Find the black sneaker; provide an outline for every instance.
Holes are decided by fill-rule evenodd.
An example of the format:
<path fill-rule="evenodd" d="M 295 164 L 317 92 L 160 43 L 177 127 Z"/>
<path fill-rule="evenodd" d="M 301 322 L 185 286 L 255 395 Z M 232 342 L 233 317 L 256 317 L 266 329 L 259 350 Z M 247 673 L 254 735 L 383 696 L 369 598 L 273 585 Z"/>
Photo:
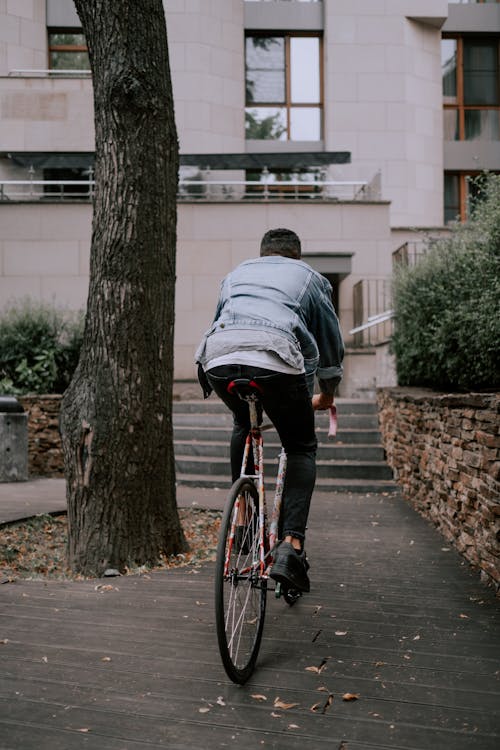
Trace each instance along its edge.
<path fill-rule="evenodd" d="M 269 575 L 274 580 L 279 582 L 289 589 L 296 589 L 302 592 L 310 592 L 310 582 L 307 573 L 309 566 L 304 551 L 298 552 L 291 543 L 282 541 L 277 545 L 273 553 L 274 561 Z"/>

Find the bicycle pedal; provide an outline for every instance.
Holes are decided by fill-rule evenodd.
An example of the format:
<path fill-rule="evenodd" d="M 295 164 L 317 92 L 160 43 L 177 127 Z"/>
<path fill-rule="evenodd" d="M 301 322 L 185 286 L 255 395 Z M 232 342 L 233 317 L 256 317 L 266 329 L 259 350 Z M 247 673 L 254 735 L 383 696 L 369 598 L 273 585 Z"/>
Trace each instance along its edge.
<path fill-rule="evenodd" d="M 277 582 L 275 586 L 275 596 L 276 598 L 280 598 L 282 594 L 282 587 L 280 582 Z"/>

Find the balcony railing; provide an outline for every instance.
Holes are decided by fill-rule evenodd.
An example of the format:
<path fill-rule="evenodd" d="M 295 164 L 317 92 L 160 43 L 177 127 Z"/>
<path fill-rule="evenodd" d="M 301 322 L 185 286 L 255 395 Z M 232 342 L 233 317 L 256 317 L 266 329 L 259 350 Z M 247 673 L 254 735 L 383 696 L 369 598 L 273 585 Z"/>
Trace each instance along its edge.
<path fill-rule="evenodd" d="M 239 202 L 243 201 L 272 202 L 294 201 L 315 202 L 359 202 L 380 200 L 377 186 L 372 183 L 357 181 L 325 181 L 305 182 L 295 181 L 265 182 L 246 180 L 183 180 L 179 182 L 177 199 L 181 202 Z M 94 180 L 83 181 L 79 180 L 31 180 L 0 180 L 0 201 L 41 201 L 92 200 L 95 184 Z"/>
<path fill-rule="evenodd" d="M 392 259 L 393 267 L 399 265 L 412 266 L 416 265 L 421 258 L 427 253 L 430 244 L 422 241 L 408 241 L 395 250 L 392 254 Z"/>

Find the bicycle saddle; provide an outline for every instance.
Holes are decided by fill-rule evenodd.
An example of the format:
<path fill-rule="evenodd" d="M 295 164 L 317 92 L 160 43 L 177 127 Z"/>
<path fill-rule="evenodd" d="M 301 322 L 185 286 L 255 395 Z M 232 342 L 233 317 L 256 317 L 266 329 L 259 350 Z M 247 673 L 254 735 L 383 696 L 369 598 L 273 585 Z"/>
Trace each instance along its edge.
<path fill-rule="evenodd" d="M 247 378 L 237 378 L 230 382 L 227 387 L 227 391 L 232 395 L 237 395 L 243 399 L 250 397 L 258 398 L 263 391 L 261 387 L 254 380 Z"/>

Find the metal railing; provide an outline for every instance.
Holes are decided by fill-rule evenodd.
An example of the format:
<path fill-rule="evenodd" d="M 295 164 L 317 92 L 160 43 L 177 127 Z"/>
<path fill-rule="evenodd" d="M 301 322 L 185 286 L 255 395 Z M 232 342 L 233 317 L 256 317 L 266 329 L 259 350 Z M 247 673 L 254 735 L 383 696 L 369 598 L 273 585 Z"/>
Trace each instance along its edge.
<path fill-rule="evenodd" d="M 326 181 L 304 182 L 296 181 L 266 182 L 246 180 L 180 180 L 178 188 L 178 201 L 185 202 L 257 201 L 261 202 L 306 201 L 329 201 L 333 202 L 348 201 L 364 202 L 377 199 L 370 183 L 358 181 Z M 95 180 L 42 180 L 30 179 L 28 180 L 0 180 L 0 201 L 56 201 L 72 199 L 91 200 L 94 192 Z"/>
<path fill-rule="evenodd" d="M 429 245 L 423 241 L 407 241 L 392 253 L 392 259 L 393 267 L 398 265 L 413 266 L 427 253 Z"/>

